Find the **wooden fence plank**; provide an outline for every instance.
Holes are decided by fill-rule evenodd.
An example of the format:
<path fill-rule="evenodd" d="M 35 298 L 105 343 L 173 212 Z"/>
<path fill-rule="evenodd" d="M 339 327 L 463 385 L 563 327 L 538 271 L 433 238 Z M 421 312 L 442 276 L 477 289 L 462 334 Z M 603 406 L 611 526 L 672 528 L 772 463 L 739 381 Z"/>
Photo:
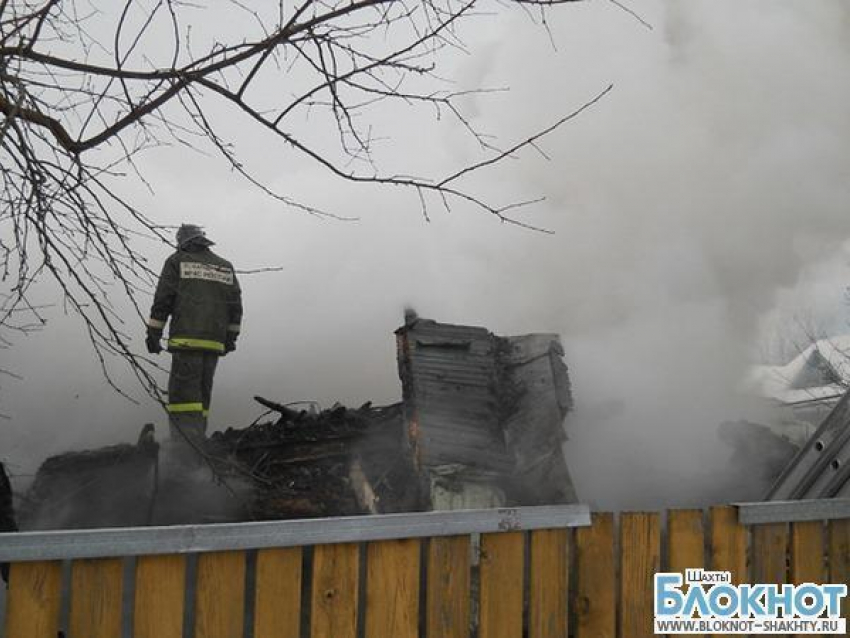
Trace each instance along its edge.
<path fill-rule="evenodd" d="M 154 555 L 138 557 L 136 565 L 134 612 L 134 638 L 182 638 L 185 601 L 186 569 L 186 558 L 181 555 Z"/>
<path fill-rule="evenodd" d="M 300 638 L 302 567 L 302 547 L 259 550 L 257 554 L 255 594 L 254 625 L 254 638 Z"/>
<path fill-rule="evenodd" d="M 221 551 L 201 554 L 198 560 L 198 566 L 195 608 L 195 638 L 243 638 L 244 619 L 246 555 L 244 551 Z"/>
<path fill-rule="evenodd" d="M 788 523 L 772 523 L 752 526 L 752 566 L 751 583 L 770 583 L 781 584 L 787 582 Z"/>
<path fill-rule="evenodd" d="M 667 511 L 667 565 L 665 571 L 682 573 L 684 578 L 685 570 L 692 568 L 706 568 L 705 551 L 705 534 L 702 510 L 692 509 L 677 509 Z M 696 638 L 700 634 L 685 634 L 692 638 Z"/>
<path fill-rule="evenodd" d="M 654 602 L 653 598 L 654 574 L 660 570 L 660 517 L 659 513 L 637 512 L 621 514 L 620 525 L 620 620 L 620 634 L 622 638 L 650 638 L 654 636 L 653 617 Z"/>
<path fill-rule="evenodd" d="M 713 570 L 727 571 L 731 572 L 733 582 L 737 584 L 749 582 L 747 570 L 747 528 L 737 522 L 737 510 L 731 506 L 718 506 L 710 508 L 711 530 L 711 566 Z"/>
<path fill-rule="evenodd" d="M 829 583 L 839 584 L 844 583 L 850 588 L 850 519 L 829 521 Z M 842 616 L 850 626 L 850 601 L 846 598 L 841 601 Z"/>
<path fill-rule="evenodd" d="M 69 632 L 71 636 L 79 636 L 87 638 L 121 638 L 122 625 L 123 560 L 114 558 L 108 559 L 83 559 L 73 561 L 71 569 L 71 586 Z"/>
<path fill-rule="evenodd" d="M 62 570 L 60 561 L 15 562 L 10 565 L 9 587 L 7 592 L 5 633 L 6 637 L 47 638 L 56 638 L 58 632 L 61 595 Z"/>
<path fill-rule="evenodd" d="M 407 539 L 370 542 L 367 546 L 366 634 L 370 638 L 418 638 L 420 566 L 420 539 Z"/>
<path fill-rule="evenodd" d="M 358 545 L 353 543 L 318 545 L 314 548 L 311 612 L 311 638 L 356 638 L 357 628 L 357 618 L 359 562 Z"/>
<path fill-rule="evenodd" d="M 737 509 L 731 506 L 715 506 L 710 509 L 711 531 L 711 566 L 713 570 L 731 572 L 733 583 L 740 584 L 749 582 L 747 567 L 747 549 L 748 531 L 746 527 L 737 522 Z"/>
<path fill-rule="evenodd" d="M 592 526 L 577 528 L 575 545 L 577 577 L 576 618 L 576 638 L 614 638 L 616 624 L 613 513 L 592 513 Z"/>
<path fill-rule="evenodd" d="M 788 523 L 773 523 L 752 526 L 752 543 L 753 567 L 751 579 L 751 583 L 772 583 L 781 584 L 787 582 Z"/>
<path fill-rule="evenodd" d="M 796 584 L 811 583 L 821 584 L 826 583 L 826 572 L 824 562 L 825 551 L 824 540 L 824 526 L 821 521 L 791 523 L 791 582 Z"/>
<path fill-rule="evenodd" d="M 426 631 L 427 638 L 464 638 L 469 635 L 470 619 L 470 536 L 454 536 L 430 538 L 429 549 L 427 590 L 427 618 Z"/>
<path fill-rule="evenodd" d="M 523 624 L 523 572 L 524 534 L 520 532 L 481 534 L 479 638 L 522 638 Z"/>
<path fill-rule="evenodd" d="M 811 583 L 822 584 L 826 582 L 824 531 L 824 525 L 822 521 L 810 521 L 808 522 L 798 522 L 790 524 L 790 582 L 796 584 Z"/>
<path fill-rule="evenodd" d="M 529 633 L 529 638 L 567 638 L 568 576 L 568 531 L 564 529 L 555 530 L 539 530 L 531 532 L 530 549 Z"/>
<path fill-rule="evenodd" d="M 703 514 L 702 510 L 691 509 L 668 510 L 668 518 L 667 522 L 668 536 L 667 571 L 684 573 L 687 568 L 706 568 L 704 545 L 704 535 Z"/>

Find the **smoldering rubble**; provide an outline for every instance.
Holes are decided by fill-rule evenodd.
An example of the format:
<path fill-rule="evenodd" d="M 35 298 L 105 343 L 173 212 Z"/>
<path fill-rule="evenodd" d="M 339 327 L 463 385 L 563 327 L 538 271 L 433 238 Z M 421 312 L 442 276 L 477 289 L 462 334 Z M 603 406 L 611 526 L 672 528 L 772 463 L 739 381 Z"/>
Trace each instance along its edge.
<path fill-rule="evenodd" d="M 578 498 L 561 448 L 566 438 L 563 422 L 573 405 L 569 377 L 558 335 L 544 333 L 500 338 L 485 328 L 439 323 L 410 313 L 395 334 L 403 400 L 394 405 L 297 409 L 275 398 L 255 397 L 269 412 L 256 424 L 212 433 L 192 463 L 186 463 L 185 441 L 155 440 L 153 424 L 145 425 L 137 443 L 58 455 L 45 460 L 20 504 L 19 518 L 23 529 L 57 529 L 282 519 L 412 511 L 577 502 Z"/>
<path fill-rule="evenodd" d="M 567 439 L 563 422 L 573 407 L 572 387 L 558 335 L 539 333 L 501 338 L 482 327 L 440 323 L 410 314 L 395 334 L 402 401 L 391 405 L 333 406 L 327 409 L 255 396 L 267 412 L 253 424 L 215 432 L 187 458 L 185 441 L 156 438 L 154 424 L 144 425 L 137 442 L 61 454 L 44 460 L 27 492 L 18 499 L 18 518 L 21 529 L 61 529 L 268 520 L 417 511 L 568 503 L 580 501 L 563 452 Z M 724 476 L 735 483 L 738 499 L 759 499 L 801 447 L 774 428 L 744 420 L 722 424 L 718 436 L 730 446 L 731 455 Z"/>

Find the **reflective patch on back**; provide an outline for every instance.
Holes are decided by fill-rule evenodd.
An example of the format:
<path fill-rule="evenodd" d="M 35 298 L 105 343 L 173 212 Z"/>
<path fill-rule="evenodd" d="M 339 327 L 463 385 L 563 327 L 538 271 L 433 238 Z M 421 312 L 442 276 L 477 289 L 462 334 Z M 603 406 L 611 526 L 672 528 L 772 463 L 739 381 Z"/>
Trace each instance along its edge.
<path fill-rule="evenodd" d="M 232 270 L 228 267 L 196 262 L 180 262 L 180 275 L 181 279 L 197 279 L 222 283 L 228 285 L 233 285 L 234 281 L 234 275 Z"/>

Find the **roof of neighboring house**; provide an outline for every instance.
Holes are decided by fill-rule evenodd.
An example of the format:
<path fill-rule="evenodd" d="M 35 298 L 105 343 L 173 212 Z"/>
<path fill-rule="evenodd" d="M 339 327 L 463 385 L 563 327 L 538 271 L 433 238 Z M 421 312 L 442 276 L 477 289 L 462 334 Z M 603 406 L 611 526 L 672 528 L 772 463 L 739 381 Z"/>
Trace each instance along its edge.
<path fill-rule="evenodd" d="M 780 366 L 762 365 L 752 366 L 745 381 L 745 387 L 761 395 L 789 404 L 821 399 L 836 398 L 844 393 L 850 383 L 850 335 L 842 335 L 814 341 L 789 362 Z"/>

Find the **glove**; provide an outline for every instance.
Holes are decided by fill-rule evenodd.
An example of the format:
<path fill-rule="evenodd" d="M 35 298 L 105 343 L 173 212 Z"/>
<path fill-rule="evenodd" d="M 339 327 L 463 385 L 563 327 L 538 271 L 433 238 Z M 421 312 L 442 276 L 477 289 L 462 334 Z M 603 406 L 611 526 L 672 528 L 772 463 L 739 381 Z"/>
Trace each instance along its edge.
<path fill-rule="evenodd" d="M 160 353 L 163 349 L 160 342 L 162 335 L 162 331 L 160 330 L 149 329 L 147 333 L 146 342 L 146 346 L 149 353 L 154 354 Z"/>
<path fill-rule="evenodd" d="M 233 332 L 227 332 L 225 343 L 225 353 L 233 352 L 236 348 L 237 333 Z"/>

